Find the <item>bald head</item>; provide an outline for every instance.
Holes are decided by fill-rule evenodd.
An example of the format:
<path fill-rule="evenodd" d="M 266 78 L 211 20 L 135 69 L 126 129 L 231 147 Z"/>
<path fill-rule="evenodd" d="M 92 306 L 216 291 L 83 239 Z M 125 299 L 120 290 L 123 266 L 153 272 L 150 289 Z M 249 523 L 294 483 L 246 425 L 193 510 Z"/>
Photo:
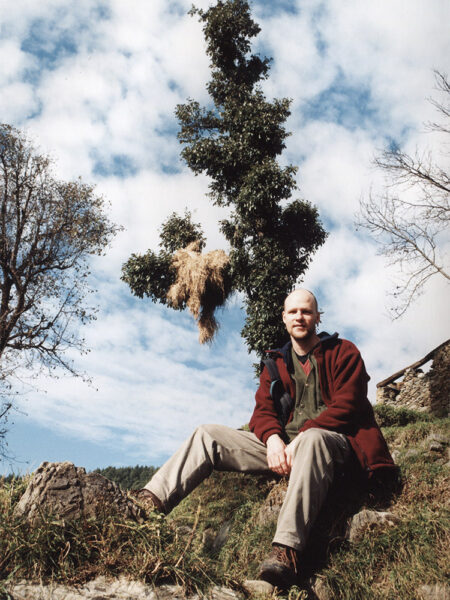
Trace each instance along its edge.
<path fill-rule="evenodd" d="M 303 289 L 297 289 L 292 292 L 286 297 L 282 317 L 294 349 L 297 354 L 303 355 L 308 353 L 320 339 L 316 333 L 316 327 L 320 321 L 320 314 L 317 307 L 317 301 L 314 295 L 309 290 Z"/>
<path fill-rule="evenodd" d="M 288 300 L 295 299 L 304 300 L 308 299 L 312 299 L 314 306 L 316 312 L 319 312 L 317 300 L 315 296 L 312 292 L 308 290 L 303 288 L 298 289 L 294 290 L 285 298 L 284 305 L 284 309 L 285 311 Z"/>

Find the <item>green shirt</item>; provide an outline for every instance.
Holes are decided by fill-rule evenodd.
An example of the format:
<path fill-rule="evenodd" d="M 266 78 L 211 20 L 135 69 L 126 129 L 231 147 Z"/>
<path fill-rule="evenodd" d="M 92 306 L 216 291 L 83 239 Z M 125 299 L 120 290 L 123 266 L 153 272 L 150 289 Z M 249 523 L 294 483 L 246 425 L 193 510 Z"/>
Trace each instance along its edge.
<path fill-rule="evenodd" d="M 293 348 L 292 349 L 292 358 L 294 366 L 294 372 L 292 373 L 296 386 L 296 396 L 293 417 L 290 423 L 287 424 L 285 428 L 289 440 L 292 441 L 298 434 L 299 430 L 304 424 L 308 420 L 316 418 L 325 408 L 322 398 L 320 389 L 317 364 L 315 359 L 311 354 L 309 358 L 311 369 L 307 377 L 305 372 Z"/>

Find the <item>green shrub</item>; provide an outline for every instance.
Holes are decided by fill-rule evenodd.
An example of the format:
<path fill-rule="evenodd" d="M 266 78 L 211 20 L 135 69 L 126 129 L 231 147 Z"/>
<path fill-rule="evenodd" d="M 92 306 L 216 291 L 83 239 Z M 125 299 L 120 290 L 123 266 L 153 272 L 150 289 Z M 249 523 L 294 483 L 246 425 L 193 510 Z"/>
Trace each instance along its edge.
<path fill-rule="evenodd" d="M 411 410 L 402 407 L 398 408 L 385 404 L 378 404 L 374 406 L 374 410 L 378 424 L 382 427 L 387 427 L 391 426 L 400 427 L 413 423 L 422 422 L 430 422 L 436 419 L 426 413 Z"/>

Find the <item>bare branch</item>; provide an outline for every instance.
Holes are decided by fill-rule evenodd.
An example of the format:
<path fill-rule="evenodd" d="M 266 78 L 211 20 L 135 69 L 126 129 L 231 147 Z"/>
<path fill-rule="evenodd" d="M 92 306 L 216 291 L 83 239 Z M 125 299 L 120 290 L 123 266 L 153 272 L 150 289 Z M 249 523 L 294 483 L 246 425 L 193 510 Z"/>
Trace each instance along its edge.
<path fill-rule="evenodd" d="M 386 173 L 387 179 L 384 193 L 375 196 L 371 193 L 368 199 L 360 201 L 360 209 L 356 224 L 367 229 L 379 244 L 379 253 L 386 256 L 389 264 L 398 267 L 398 279 L 392 295 L 395 299 L 395 305 L 392 311 L 395 319 L 407 310 L 411 303 L 422 291 L 424 286 L 432 276 L 439 275 L 450 281 L 450 275 L 443 262 L 440 250 L 444 236 L 443 232 L 447 231 L 450 219 L 450 177 L 447 171 L 437 164 L 432 154 L 416 151 L 413 157 L 398 148 L 384 151 L 374 161 L 376 166 Z M 436 101 L 432 102 L 443 117 L 450 118 L 450 109 L 447 102 L 450 97 L 450 85 L 446 77 L 440 73 L 436 73 L 438 89 L 446 95 L 447 105 Z M 444 123 L 431 128 L 442 133 L 450 133 L 450 127 Z"/>

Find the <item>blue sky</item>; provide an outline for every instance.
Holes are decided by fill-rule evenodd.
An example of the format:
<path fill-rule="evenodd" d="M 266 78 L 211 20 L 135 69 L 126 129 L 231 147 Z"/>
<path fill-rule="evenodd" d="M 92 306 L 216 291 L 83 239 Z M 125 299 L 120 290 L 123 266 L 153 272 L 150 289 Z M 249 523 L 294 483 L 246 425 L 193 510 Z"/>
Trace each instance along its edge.
<path fill-rule="evenodd" d="M 248 355 L 239 334 L 244 317 L 236 296 L 219 315 L 222 327 L 212 346 L 198 346 L 196 327 L 190 316 L 133 297 L 120 279 L 121 266 L 131 253 L 158 247 L 158 227 L 171 212 L 191 209 L 208 237 L 207 250 L 227 247 L 216 225 L 225 213 L 208 202 L 206 177 L 194 177 L 180 161 L 174 106 L 190 97 L 207 102 L 208 65 L 199 23 L 187 15 L 191 0 L 103 0 L 40 0 L 0 4 L 1 120 L 27 131 L 44 151 L 57 158 L 56 176 L 69 180 L 81 176 L 110 201 L 112 218 L 124 227 L 105 257 L 93 260 L 92 269 L 99 312 L 97 321 L 84 330 L 90 354 L 73 358 L 92 378 L 92 385 L 65 377 L 53 381 L 41 375 L 18 401 L 8 436 L 9 452 L 16 459 L 0 462 L 0 473 L 33 470 L 44 460 L 70 460 L 89 469 L 110 465 L 161 464 L 198 423 L 218 422 L 237 427 L 249 420 L 256 386 L 251 367 L 254 357 Z M 376 244 L 353 225 L 360 198 L 383 187 L 383 180 L 371 163 L 377 151 L 392 141 L 411 153 L 418 146 L 439 152 L 439 137 L 424 133 L 423 122 L 434 118 L 433 108 L 426 99 L 433 94 L 433 68 L 450 73 L 449 5 L 446 0 L 389 0 L 373 3 L 308 0 L 284 0 L 278 3 L 254 0 L 253 15 L 262 28 L 255 50 L 273 57 L 271 73 L 263 88 L 268 97 L 292 97 L 288 144 L 281 161 L 299 165 L 297 195 L 315 204 L 330 234 L 305 276 L 304 285 L 318 292 L 325 330 L 336 331 L 358 343 L 372 378 L 370 393 L 374 400 L 374 383 L 418 358 L 449 336 L 448 287 L 436 278 L 401 320 L 392 322 L 388 315 L 391 288 L 398 275 L 376 252 Z M 195 3 L 205 9 L 207 0 Z"/>

